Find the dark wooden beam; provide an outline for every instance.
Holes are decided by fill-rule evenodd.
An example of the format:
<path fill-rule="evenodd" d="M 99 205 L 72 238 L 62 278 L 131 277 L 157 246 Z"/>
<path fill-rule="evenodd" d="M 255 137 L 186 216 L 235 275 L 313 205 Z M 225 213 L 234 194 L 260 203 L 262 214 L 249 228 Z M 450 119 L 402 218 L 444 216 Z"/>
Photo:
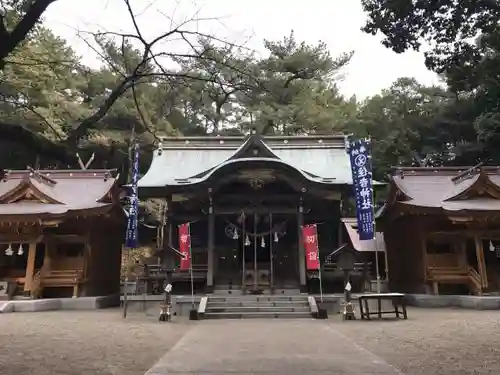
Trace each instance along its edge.
<path fill-rule="evenodd" d="M 262 207 L 258 206 L 249 208 L 250 207 L 242 207 L 238 206 L 234 207 L 228 206 L 214 206 L 214 212 L 216 215 L 233 214 L 238 214 L 245 211 L 245 214 L 266 214 L 270 213 L 277 214 L 296 214 L 298 210 L 297 206 L 296 208 L 285 207 Z"/>
<path fill-rule="evenodd" d="M 256 193 L 234 194 L 225 194 L 213 197 L 215 202 L 220 201 L 228 202 L 249 201 L 261 201 L 265 200 L 282 201 L 296 202 L 297 206 L 300 199 L 300 194 L 284 194 L 268 193 L 254 192 Z"/>

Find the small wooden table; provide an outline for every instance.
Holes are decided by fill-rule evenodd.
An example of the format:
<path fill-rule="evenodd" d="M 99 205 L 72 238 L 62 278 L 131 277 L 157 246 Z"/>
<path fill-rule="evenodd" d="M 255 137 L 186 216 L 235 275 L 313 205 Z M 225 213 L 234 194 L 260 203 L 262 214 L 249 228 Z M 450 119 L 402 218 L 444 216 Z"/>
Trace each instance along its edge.
<path fill-rule="evenodd" d="M 404 299 L 405 295 L 400 293 L 380 293 L 376 294 L 369 294 L 363 295 L 358 297 L 360 309 L 361 319 L 366 319 L 371 320 L 371 315 L 377 315 L 380 320 L 384 314 L 395 314 L 396 318 L 399 318 L 401 313 L 403 315 L 403 319 L 407 319 L 407 313 L 406 304 Z M 391 301 L 394 308 L 394 310 L 382 311 L 382 300 L 387 300 Z M 373 312 L 370 312 L 368 302 L 371 300 L 377 300 L 377 311 Z M 401 312 L 399 309 L 401 306 Z"/>

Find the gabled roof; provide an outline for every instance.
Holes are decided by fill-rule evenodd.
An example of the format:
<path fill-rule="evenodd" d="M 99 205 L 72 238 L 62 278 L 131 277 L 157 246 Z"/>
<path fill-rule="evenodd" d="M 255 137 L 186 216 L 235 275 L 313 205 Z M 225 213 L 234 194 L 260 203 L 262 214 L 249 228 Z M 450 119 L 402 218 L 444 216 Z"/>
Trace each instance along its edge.
<path fill-rule="evenodd" d="M 100 211 L 111 207 L 114 203 L 111 196 L 111 192 L 116 182 L 116 177 L 113 176 L 115 170 L 36 170 L 30 169 L 19 171 L 6 171 L 0 182 L 0 216 L 18 216 L 63 215 L 73 212 L 78 212 L 96 209 Z"/>
<path fill-rule="evenodd" d="M 307 179 L 315 183 L 337 185 L 352 184 L 350 164 L 349 158 L 345 150 L 345 136 L 341 135 L 331 136 L 274 136 L 264 137 L 257 134 L 253 134 L 247 137 L 238 136 L 204 137 L 186 137 L 164 138 L 162 143 L 154 153 L 152 162 L 148 172 L 139 180 L 139 187 L 159 187 L 195 184 L 206 180 L 216 171 L 227 165 L 249 161 L 260 161 L 285 165 L 296 170 Z"/>
<path fill-rule="evenodd" d="M 347 233 L 351 242 L 352 247 L 356 250 L 360 252 L 366 252 L 385 251 L 385 245 L 383 232 L 376 232 L 375 239 L 369 240 L 360 240 L 357 225 L 357 218 L 341 218 L 341 222 L 343 223 Z"/>
<path fill-rule="evenodd" d="M 412 168 L 398 168 L 391 179 L 391 187 L 389 197 L 383 215 L 397 205 L 401 208 L 410 207 L 444 212 L 471 211 L 493 211 L 500 210 L 500 167 L 477 167 L 448 167 L 430 168 L 426 167 Z"/>

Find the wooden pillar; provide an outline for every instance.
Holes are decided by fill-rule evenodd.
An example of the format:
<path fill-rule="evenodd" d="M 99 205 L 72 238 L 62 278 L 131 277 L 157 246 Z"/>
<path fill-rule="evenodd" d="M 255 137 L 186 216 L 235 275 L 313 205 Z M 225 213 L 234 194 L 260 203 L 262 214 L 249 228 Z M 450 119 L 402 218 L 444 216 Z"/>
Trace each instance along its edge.
<path fill-rule="evenodd" d="M 299 267 L 299 274 L 300 286 L 301 292 L 306 292 L 307 287 L 306 286 L 306 273 L 305 256 L 305 252 L 303 240 L 302 235 L 302 227 L 304 224 L 304 217 L 303 212 L 304 210 L 302 198 L 301 198 L 298 209 L 297 219 L 298 225 L 298 245 Z"/>
<path fill-rule="evenodd" d="M 36 242 L 30 242 L 29 245 L 27 264 L 26 271 L 24 289 L 25 292 L 31 292 L 33 280 L 35 268 L 36 250 Z"/>
<path fill-rule="evenodd" d="M 166 261 L 165 261 L 167 269 L 173 269 L 175 265 L 175 257 L 178 255 L 175 255 L 172 249 L 173 247 L 173 227 L 172 218 L 173 217 L 169 216 L 168 221 L 168 248 L 166 254 Z"/>
<path fill-rule="evenodd" d="M 475 236 L 474 239 L 475 240 L 476 254 L 477 259 L 478 269 L 481 279 L 481 283 L 483 288 L 487 288 L 488 287 L 488 283 L 486 270 L 486 266 L 484 257 L 483 244 L 482 240 L 477 236 Z"/>
<path fill-rule="evenodd" d="M 173 245 L 173 221 L 172 223 L 173 215 L 173 208 L 171 196 L 168 196 L 166 199 L 167 212 L 166 213 L 166 230 L 168 231 L 167 236 L 168 245 L 164 244 L 165 252 L 165 259 L 164 264 L 167 269 L 172 270 L 175 265 L 175 258 L 177 255 L 172 251 Z"/>
<path fill-rule="evenodd" d="M 455 250 L 459 266 L 462 268 L 466 268 L 468 266 L 466 250 L 466 245 L 464 241 L 459 241 L 461 242 L 455 242 Z"/>
<path fill-rule="evenodd" d="M 43 263 L 43 269 L 46 270 L 50 270 L 51 268 L 52 263 L 52 259 L 54 252 L 56 249 L 57 245 L 52 239 L 48 239 L 45 244 L 45 251 Z"/>
<path fill-rule="evenodd" d="M 207 264 L 207 279 L 206 284 L 207 288 L 207 292 L 210 293 L 213 291 L 214 271 L 214 249 L 215 237 L 214 239 L 215 233 L 215 217 L 213 209 L 212 202 L 210 201 L 208 220 L 208 246 L 207 257 L 208 255 Z"/>
<path fill-rule="evenodd" d="M 427 285 L 427 270 L 428 266 L 427 251 L 427 236 L 426 236 L 424 231 L 420 230 L 419 233 L 420 239 L 420 243 L 422 258 L 422 268 L 424 284 Z"/>

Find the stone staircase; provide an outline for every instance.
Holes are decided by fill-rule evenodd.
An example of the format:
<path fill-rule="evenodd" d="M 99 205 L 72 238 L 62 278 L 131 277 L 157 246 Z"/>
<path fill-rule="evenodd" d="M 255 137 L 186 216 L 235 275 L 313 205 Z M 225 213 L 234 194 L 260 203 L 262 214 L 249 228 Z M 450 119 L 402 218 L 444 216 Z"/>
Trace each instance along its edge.
<path fill-rule="evenodd" d="M 253 318 L 311 318 L 311 313 L 307 295 L 294 294 L 294 295 L 279 294 L 269 295 L 219 295 L 215 294 L 208 297 L 203 319 L 230 319 Z"/>

